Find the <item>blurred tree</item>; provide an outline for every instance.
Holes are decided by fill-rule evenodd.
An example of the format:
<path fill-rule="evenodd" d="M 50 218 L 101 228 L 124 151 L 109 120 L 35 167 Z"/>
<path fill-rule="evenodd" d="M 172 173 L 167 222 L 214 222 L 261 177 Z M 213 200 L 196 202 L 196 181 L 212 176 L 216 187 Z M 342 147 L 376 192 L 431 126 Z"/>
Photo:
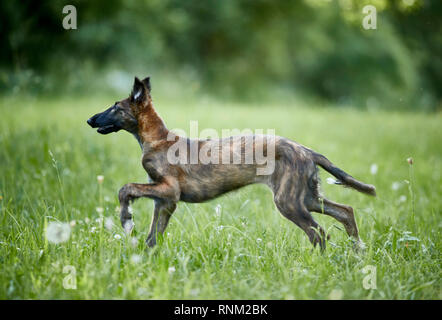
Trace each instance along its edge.
<path fill-rule="evenodd" d="M 206 89 L 218 94 L 255 98 L 271 96 L 274 88 L 284 88 L 288 91 L 302 92 L 338 103 L 347 103 L 358 106 L 372 106 L 381 105 L 393 107 L 437 108 L 441 107 L 441 54 L 442 38 L 440 17 L 442 1 L 436 0 L 330 0 L 305 0 L 301 1 L 269 0 L 211 0 L 201 1 L 155 0 L 143 1 L 127 0 L 69 1 L 55 0 L 54 1 L 4 1 L 0 3 L 0 80 L 6 90 L 43 75 L 51 76 L 40 87 L 47 91 L 59 90 L 61 78 L 64 89 L 90 87 L 91 80 L 81 75 L 84 70 L 97 71 L 115 68 L 137 73 L 143 64 L 143 69 L 173 72 L 184 71 L 199 79 Z M 78 30 L 64 30 L 62 26 L 62 7 L 67 4 L 76 5 L 78 15 Z M 363 18 L 362 7 L 367 4 L 374 4 L 378 12 L 378 26 L 376 30 L 364 30 L 361 24 Z M 38 83 L 27 83 L 28 88 L 39 88 Z"/>

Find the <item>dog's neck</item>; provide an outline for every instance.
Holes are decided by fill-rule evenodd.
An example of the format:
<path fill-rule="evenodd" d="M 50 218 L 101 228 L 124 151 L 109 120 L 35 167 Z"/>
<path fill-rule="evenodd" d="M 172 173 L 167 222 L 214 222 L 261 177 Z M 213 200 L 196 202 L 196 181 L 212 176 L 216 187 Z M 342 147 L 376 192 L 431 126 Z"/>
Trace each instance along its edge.
<path fill-rule="evenodd" d="M 154 108 L 151 100 L 149 99 L 146 106 L 144 107 L 142 112 L 139 113 L 137 117 L 138 123 L 138 132 L 134 134 L 140 145 L 143 151 L 153 148 L 162 141 L 166 140 L 169 132 L 160 116 L 157 113 Z"/>

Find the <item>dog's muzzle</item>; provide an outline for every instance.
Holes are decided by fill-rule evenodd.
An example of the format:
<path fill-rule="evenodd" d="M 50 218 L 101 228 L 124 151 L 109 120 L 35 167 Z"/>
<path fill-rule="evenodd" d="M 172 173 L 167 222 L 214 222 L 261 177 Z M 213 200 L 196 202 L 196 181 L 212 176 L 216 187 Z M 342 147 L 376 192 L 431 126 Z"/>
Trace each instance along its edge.
<path fill-rule="evenodd" d="M 87 120 L 87 123 L 93 128 L 98 128 L 97 131 L 98 133 L 103 134 L 107 134 L 112 132 L 116 132 L 120 130 L 121 128 L 118 126 L 114 124 L 102 125 L 97 124 L 97 121 L 96 121 L 100 114 L 97 114 Z"/>

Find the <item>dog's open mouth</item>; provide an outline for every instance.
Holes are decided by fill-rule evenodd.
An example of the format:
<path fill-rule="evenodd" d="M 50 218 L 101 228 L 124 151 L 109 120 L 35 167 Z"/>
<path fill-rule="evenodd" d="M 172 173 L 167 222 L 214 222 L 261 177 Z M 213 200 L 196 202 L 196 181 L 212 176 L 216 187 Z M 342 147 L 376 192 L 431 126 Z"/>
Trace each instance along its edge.
<path fill-rule="evenodd" d="M 98 128 L 97 131 L 98 133 L 103 134 L 107 134 L 112 132 L 116 132 L 120 130 L 121 128 L 115 125 L 111 124 L 112 125 L 103 126 Z"/>

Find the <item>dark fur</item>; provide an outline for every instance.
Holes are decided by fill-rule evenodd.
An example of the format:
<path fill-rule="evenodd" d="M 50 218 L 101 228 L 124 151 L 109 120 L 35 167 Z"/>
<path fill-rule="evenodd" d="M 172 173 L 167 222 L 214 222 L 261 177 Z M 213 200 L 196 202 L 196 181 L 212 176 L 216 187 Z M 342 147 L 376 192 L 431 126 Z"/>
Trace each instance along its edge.
<path fill-rule="evenodd" d="M 121 224 L 125 227 L 127 222 L 131 222 L 132 217 L 128 210 L 129 202 L 141 197 L 154 198 L 155 206 L 152 224 L 146 245 L 155 246 L 158 233 L 163 233 L 179 201 L 198 203 L 215 198 L 225 193 L 250 184 L 261 183 L 268 185 L 274 193 L 274 201 L 280 213 L 305 231 L 313 245 L 319 244 L 324 250 L 326 234 L 313 218 L 309 211 L 319 212 L 333 217 L 344 225 L 349 235 L 359 241 L 358 230 L 351 207 L 332 202 L 320 195 L 317 164 L 336 177 L 339 183 L 371 195 L 375 195 L 375 187 L 358 181 L 334 165 L 325 157 L 297 143 L 279 136 L 272 142 L 268 136 L 253 136 L 253 148 L 259 139 L 265 143 L 275 143 L 275 169 L 272 175 L 257 175 L 256 170 L 259 166 L 255 161 L 251 164 L 245 164 L 245 137 L 238 136 L 219 140 L 222 147 L 230 149 L 231 154 L 241 154 L 241 164 L 193 164 L 170 164 L 167 159 L 167 150 L 180 138 L 175 135 L 175 141 L 166 141 L 169 132 L 161 119 L 152 106 L 150 79 L 139 80 L 135 78 L 133 90 L 129 98 L 117 102 L 109 109 L 90 118 L 88 122 L 92 127 L 97 128 L 99 133 L 105 134 L 123 129 L 129 131 L 135 136 L 143 150 L 142 165 L 153 182 L 148 184 L 129 183 L 122 187 L 119 193 Z M 215 140 L 196 140 L 186 139 L 184 143 L 189 146 L 197 144 L 199 149 L 210 146 Z"/>

